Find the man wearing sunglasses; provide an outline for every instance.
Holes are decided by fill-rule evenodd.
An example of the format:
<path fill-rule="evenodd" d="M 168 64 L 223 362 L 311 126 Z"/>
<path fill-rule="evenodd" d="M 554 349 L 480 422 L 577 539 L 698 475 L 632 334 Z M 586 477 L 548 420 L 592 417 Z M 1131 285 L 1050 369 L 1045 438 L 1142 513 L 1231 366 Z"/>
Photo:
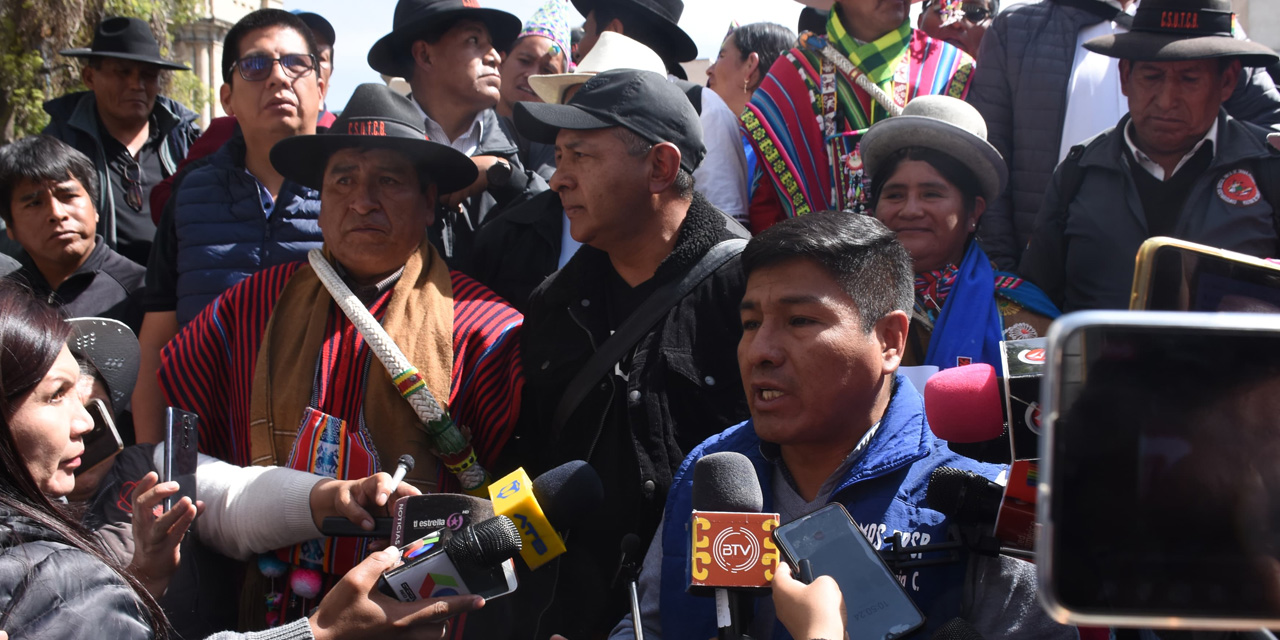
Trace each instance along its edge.
<path fill-rule="evenodd" d="M 960 49 L 977 59 L 979 46 L 992 18 L 999 10 L 999 0 L 927 0 L 918 19 L 918 28 L 933 38 L 947 42 Z"/>
<path fill-rule="evenodd" d="M 158 95 L 164 70 L 190 70 L 184 65 L 163 59 L 149 24 L 136 18 L 110 17 L 98 24 L 91 47 L 61 51 L 62 56 L 86 58 L 81 77 L 88 91 L 69 94 L 47 102 L 43 107 L 52 120 L 43 132 L 66 142 L 92 159 L 101 185 L 95 204 L 101 218 L 98 230 L 108 245 L 139 265 L 146 265 L 155 229 L 147 196 L 153 186 L 173 174 L 191 144 L 200 135 L 196 114 L 170 98 Z"/>
<path fill-rule="evenodd" d="M 160 222 L 147 274 L 146 315 L 139 337 L 143 355 L 133 402 L 139 441 L 154 442 L 161 439 L 163 408 L 155 378 L 160 348 L 219 294 L 246 277 L 265 268 L 305 259 L 307 250 L 321 246 L 318 191 L 286 179 L 272 165 L 268 155 L 273 144 L 296 135 L 314 135 L 326 85 L 318 69 L 317 44 L 311 29 L 296 15 L 275 8 L 251 12 L 232 27 L 225 39 L 222 62 L 224 83 L 219 92 L 225 113 L 236 118 L 238 132 L 215 153 L 192 163 L 178 176 Z"/>

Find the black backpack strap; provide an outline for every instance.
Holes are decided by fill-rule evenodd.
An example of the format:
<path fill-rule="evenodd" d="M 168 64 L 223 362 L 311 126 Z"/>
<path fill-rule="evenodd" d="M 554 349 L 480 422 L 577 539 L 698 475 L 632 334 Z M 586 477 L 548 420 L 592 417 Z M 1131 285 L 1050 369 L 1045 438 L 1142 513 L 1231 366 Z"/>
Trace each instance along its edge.
<path fill-rule="evenodd" d="M 1080 144 L 1072 147 L 1060 165 L 1059 200 L 1061 217 L 1065 218 L 1067 209 L 1078 193 L 1084 180 L 1084 173 L 1079 161 L 1085 150 L 1085 144 Z"/>
<path fill-rule="evenodd" d="M 598 380 L 605 375 L 681 300 L 713 273 L 743 250 L 748 240 L 733 238 L 719 243 L 711 248 L 682 278 L 666 283 L 652 293 L 595 352 L 568 384 L 553 414 L 550 430 L 554 437 L 558 437 L 570 417 Z"/>

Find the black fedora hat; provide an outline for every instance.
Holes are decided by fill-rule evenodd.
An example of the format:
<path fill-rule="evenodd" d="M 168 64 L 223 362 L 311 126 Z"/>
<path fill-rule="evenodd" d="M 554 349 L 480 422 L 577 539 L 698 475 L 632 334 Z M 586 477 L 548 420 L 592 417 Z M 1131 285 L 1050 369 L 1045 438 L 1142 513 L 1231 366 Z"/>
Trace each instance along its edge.
<path fill-rule="evenodd" d="M 1096 37 L 1083 44 L 1086 49 L 1106 56 L 1130 60 L 1159 62 L 1225 58 L 1238 58 L 1244 66 L 1261 67 L 1273 64 L 1279 59 L 1274 51 L 1263 45 L 1233 37 L 1233 24 L 1235 19 L 1230 0 L 1143 0 L 1136 11 L 1131 30 L 1125 33 Z"/>
<path fill-rule="evenodd" d="M 684 9 L 683 0 L 571 0 L 574 6 L 584 17 L 600 6 L 625 7 L 637 10 L 638 14 L 650 19 L 647 23 L 655 30 L 656 40 L 651 41 L 639 40 L 644 44 L 655 50 L 665 61 L 686 62 L 696 59 L 698 53 L 697 46 L 693 40 L 678 24 Z"/>
<path fill-rule="evenodd" d="M 421 115 L 409 99 L 396 93 L 385 85 L 372 83 L 359 85 L 332 126 L 324 133 L 286 138 L 273 146 L 270 153 L 271 164 L 283 176 L 305 186 L 320 189 L 329 157 L 336 151 L 349 148 L 386 148 L 403 153 L 431 176 L 441 194 L 460 190 L 472 184 L 478 176 L 476 165 L 468 156 L 446 145 L 428 140 Z"/>
<path fill-rule="evenodd" d="M 472 19 L 484 23 L 488 29 L 495 47 L 502 52 L 509 47 L 521 30 L 522 24 L 517 16 L 500 10 L 482 8 L 477 0 L 399 0 L 394 11 L 392 32 L 377 41 L 369 51 L 368 63 L 374 70 L 390 76 L 407 77 L 412 68 L 412 60 L 409 49 L 412 42 L 423 34 L 428 27 L 456 19 Z"/>
<path fill-rule="evenodd" d="M 61 55 L 72 57 L 107 57 L 135 61 L 154 65 L 165 69 L 190 70 L 187 66 L 164 59 L 160 56 L 160 49 L 147 23 L 137 18 L 119 17 L 108 17 L 98 24 L 90 47 L 62 50 Z"/>

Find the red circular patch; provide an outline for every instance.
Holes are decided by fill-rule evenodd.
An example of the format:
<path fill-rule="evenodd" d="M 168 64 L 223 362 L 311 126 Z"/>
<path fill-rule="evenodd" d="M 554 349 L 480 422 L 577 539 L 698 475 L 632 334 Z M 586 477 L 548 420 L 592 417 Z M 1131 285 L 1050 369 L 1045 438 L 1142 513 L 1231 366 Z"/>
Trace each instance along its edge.
<path fill-rule="evenodd" d="M 1217 193 L 1223 201 L 1233 205 L 1246 206 L 1256 203 L 1262 196 L 1257 186 L 1256 181 L 1252 173 L 1246 170 L 1235 170 L 1223 177 L 1217 184 Z"/>

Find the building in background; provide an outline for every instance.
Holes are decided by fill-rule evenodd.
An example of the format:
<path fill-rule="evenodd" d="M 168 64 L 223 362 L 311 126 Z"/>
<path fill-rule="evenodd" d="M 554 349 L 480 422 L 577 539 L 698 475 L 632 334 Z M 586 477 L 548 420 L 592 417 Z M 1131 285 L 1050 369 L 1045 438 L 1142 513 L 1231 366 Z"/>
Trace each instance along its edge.
<path fill-rule="evenodd" d="M 192 68 L 192 73 L 209 89 L 208 98 L 200 112 L 200 124 L 204 128 L 211 119 L 225 115 L 218 98 L 218 88 L 223 84 L 222 71 L 220 67 L 225 36 L 232 26 L 250 12 L 265 8 L 284 9 L 284 0 L 203 0 L 196 12 L 199 17 L 196 21 L 177 27 L 174 33 L 174 59 L 184 62 Z"/>

